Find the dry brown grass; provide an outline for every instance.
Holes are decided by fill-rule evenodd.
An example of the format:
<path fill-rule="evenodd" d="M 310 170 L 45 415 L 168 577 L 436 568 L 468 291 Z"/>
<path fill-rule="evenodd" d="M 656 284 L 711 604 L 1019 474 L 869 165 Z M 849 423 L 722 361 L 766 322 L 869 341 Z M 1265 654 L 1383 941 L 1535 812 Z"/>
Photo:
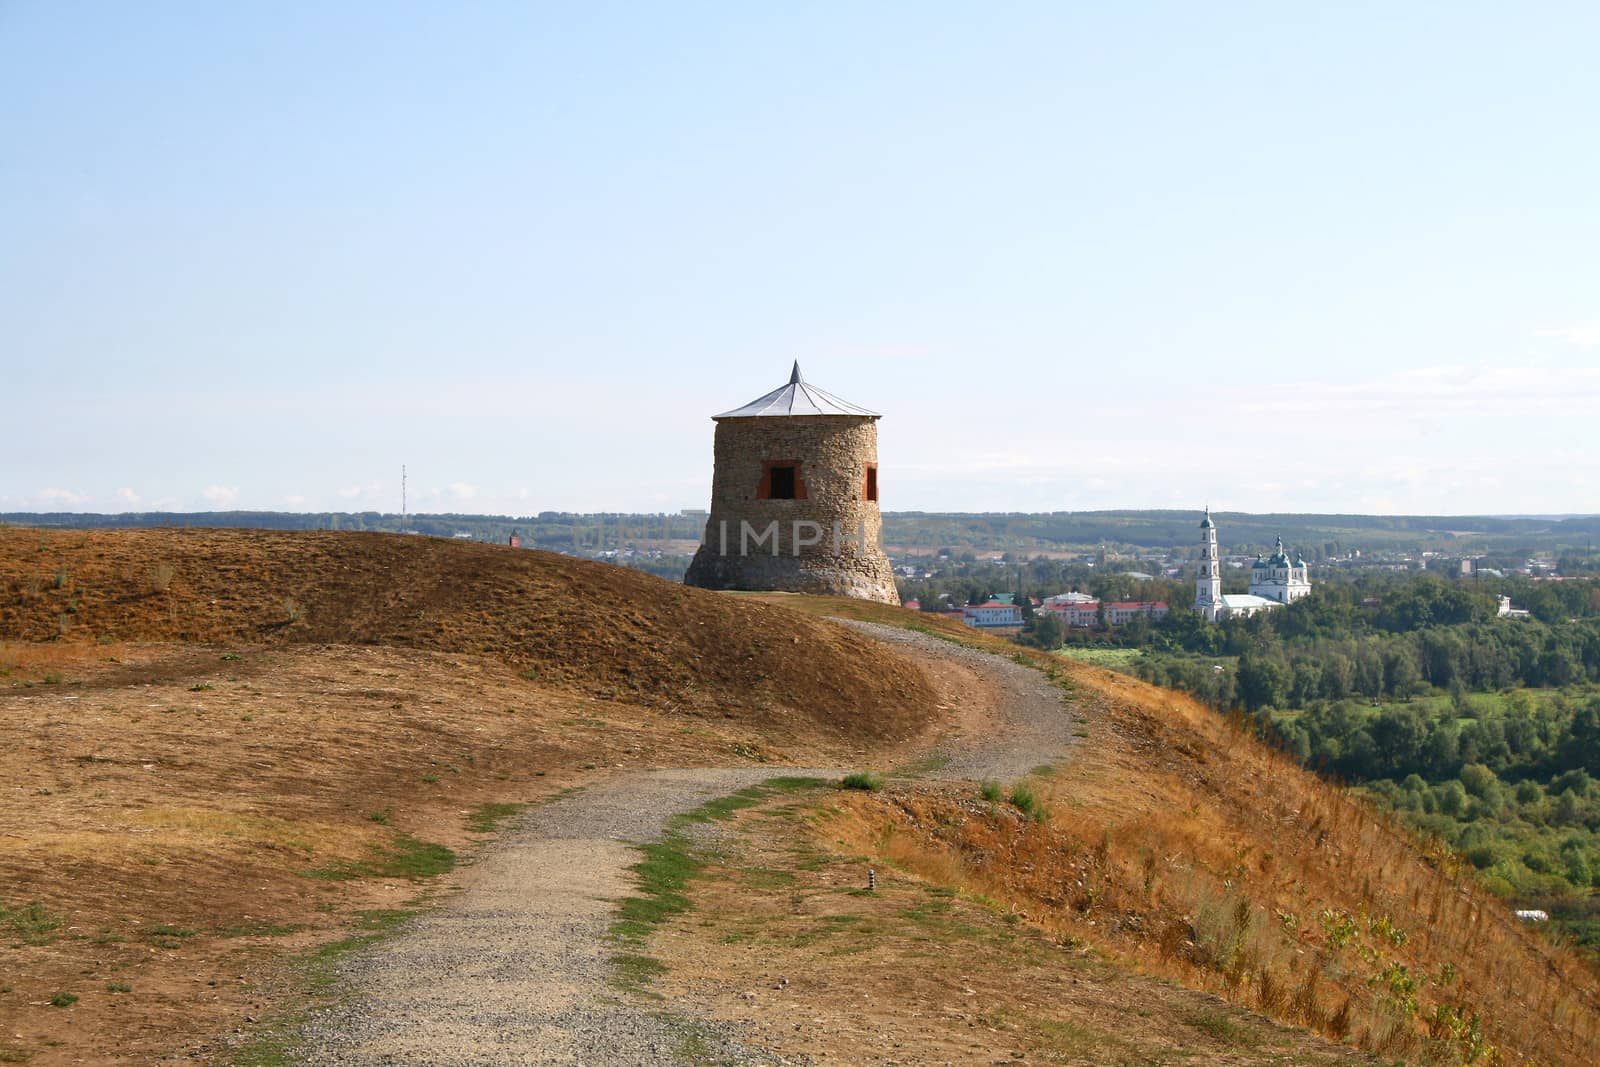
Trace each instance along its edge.
<path fill-rule="evenodd" d="M 764 605 L 676 587 L 634 572 L 537 554 L 416 538 L 197 531 L 80 534 L 0 529 L 0 951 L 0 1063 L 24 1057 L 34 1067 L 85 1062 L 230 1061 L 223 1035 L 247 1029 L 303 987 L 283 961 L 359 929 L 363 910 L 406 908 L 433 882 L 359 871 L 359 866 L 408 837 L 471 854 L 478 806 L 533 801 L 627 767 L 852 762 L 868 751 L 887 764 L 930 723 L 932 701 L 921 669 L 856 634 Z M 285 622 L 285 595 L 306 606 L 301 622 Z M 56 615 L 79 620 L 63 634 Z"/>
<path fill-rule="evenodd" d="M 925 790 L 843 799 L 850 815 L 828 829 L 836 838 L 929 879 L 1001 900 L 1056 936 L 1081 939 L 1144 971 L 1221 994 L 1237 1004 L 1385 1056 L 1437 1063 L 1593 1064 L 1600 1031 L 1600 987 L 1577 958 L 1521 926 L 1441 849 L 1419 847 L 1394 822 L 1187 698 L 1097 668 L 1068 667 L 1064 675 L 1091 733 L 1084 750 L 1095 753 L 1030 783 L 1052 812 L 1044 822 L 967 795 Z"/>
<path fill-rule="evenodd" d="M 63 531 L 0 528 L 0 640 L 80 646 L 107 640 L 371 645 L 493 656 L 554 686 L 667 711 L 718 715 L 731 702 L 742 718 L 771 724 L 794 721 L 875 743 L 906 739 L 922 729 L 930 693 L 919 671 L 859 635 L 757 601 L 683 587 L 629 569 L 545 553 L 432 538 L 356 533 L 200 529 Z M 152 568 L 171 568 L 163 587 L 152 578 Z"/>
<path fill-rule="evenodd" d="M 649 951 L 668 967 L 654 988 L 678 1011 L 691 1010 L 748 1026 L 763 1049 L 828 1064 L 1055 1064 L 1076 1067 L 1148 1067 L 1153 1064 L 1204 1064 L 1208 1067 L 1325 1067 L 1370 1063 L 1368 1056 L 1295 1028 L 1281 1026 L 1202 991 L 1185 989 L 1106 960 L 1097 948 L 1055 934 L 988 900 L 946 887 L 955 867 L 928 878 L 878 864 L 876 890 L 862 892 L 868 860 L 850 850 L 808 847 L 794 825 L 838 818 L 824 791 L 739 812 L 736 833 L 719 835 L 712 865 L 693 887 L 696 909 L 652 940 Z"/>
<path fill-rule="evenodd" d="M 1082 757 L 1029 784 L 1053 814 L 1045 821 L 1025 818 L 1011 806 L 928 788 L 847 798 L 848 817 L 830 828 L 836 846 L 859 848 L 930 880 L 1004 901 L 1045 930 L 1104 948 L 1121 961 L 1383 1056 L 1442 1063 L 1590 1065 L 1600 1056 L 1600 983 L 1578 957 L 1516 922 L 1502 903 L 1478 888 L 1471 869 L 1436 842 L 1418 842 L 1393 819 L 1251 736 L 1241 719 L 1227 720 L 1191 699 L 1100 668 L 1062 661 L 938 617 L 877 605 L 804 598 L 800 610 L 918 628 L 1029 662 L 1060 677 L 1089 733 Z"/>

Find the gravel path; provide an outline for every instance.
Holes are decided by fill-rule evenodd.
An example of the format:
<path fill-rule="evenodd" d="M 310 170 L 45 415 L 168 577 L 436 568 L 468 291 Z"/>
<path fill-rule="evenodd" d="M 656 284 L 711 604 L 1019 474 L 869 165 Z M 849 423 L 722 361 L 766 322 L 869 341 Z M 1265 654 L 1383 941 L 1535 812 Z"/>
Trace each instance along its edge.
<path fill-rule="evenodd" d="M 988 778 L 1007 781 L 1023 777 L 1036 767 L 1065 759 L 1073 742 L 1074 721 L 1064 702 L 1062 692 L 1043 672 L 994 654 L 963 646 L 920 632 L 880 624 L 851 621 L 847 624 L 886 642 L 909 647 L 936 658 L 968 664 L 985 672 L 1000 691 L 1002 723 L 997 732 L 988 736 L 962 738 L 935 747 L 930 755 L 944 759 L 944 765 L 927 773 L 926 777 L 949 780 L 976 780 Z"/>
<path fill-rule="evenodd" d="M 301 1055 L 304 1063 L 444 1067 L 539 1064 L 614 1067 L 671 1063 L 686 1022 L 621 996 L 610 985 L 609 949 L 603 937 L 613 917 L 614 901 L 635 891 L 628 869 L 639 857 L 632 845 L 659 838 L 667 817 L 782 773 L 838 777 L 841 771 L 762 768 L 632 771 L 534 809 L 479 862 L 462 871 L 462 890 L 444 906 L 416 918 L 401 934 L 349 959 L 340 975 L 351 997 L 317 1015 L 305 1029 Z M 936 656 L 970 663 L 987 673 L 1003 694 L 1005 725 L 996 736 L 958 739 L 934 750 L 945 762 L 929 777 L 1013 779 L 1064 755 L 1071 742 L 1071 722 L 1058 691 L 1041 673 L 993 655 L 894 627 L 854 623 L 876 637 Z M 731 1026 L 697 1019 L 691 1024 L 707 1062 L 780 1067 L 801 1062 L 741 1045 Z"/>

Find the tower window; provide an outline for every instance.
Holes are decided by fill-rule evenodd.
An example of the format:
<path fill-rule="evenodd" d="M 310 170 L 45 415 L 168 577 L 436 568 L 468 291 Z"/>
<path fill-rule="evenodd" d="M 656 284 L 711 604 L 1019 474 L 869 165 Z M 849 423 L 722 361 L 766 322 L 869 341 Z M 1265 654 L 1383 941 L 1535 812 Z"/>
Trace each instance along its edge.
<path fill-rule="evenodd" d="M 878 483 L 878 469 L 876 464 L 869 464 L 866 469 L 865 499 L 870 502 L 877 502 L 879 498 Z"/>
<path fill-rule="evenodd" d="M 797 462 L 790 460 L 764 462 L 762 479 L 757 492 L 758 499 L 783 500 L 807 499 L 806 487 Z"/>
<path fill-rule="evenodd" d="M 794 466 L 780 466 L 771 468 L 770 473 L 770 486 L 769 499 L 794 499 L 796 483 Z"/>

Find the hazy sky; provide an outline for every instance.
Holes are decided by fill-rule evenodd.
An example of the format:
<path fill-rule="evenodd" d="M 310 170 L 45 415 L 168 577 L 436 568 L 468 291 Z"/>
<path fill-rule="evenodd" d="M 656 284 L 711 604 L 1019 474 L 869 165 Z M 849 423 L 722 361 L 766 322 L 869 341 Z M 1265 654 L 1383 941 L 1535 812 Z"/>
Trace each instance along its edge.
<path fill-rule="evenodd" d="M 973 4 L 97 3 L 0 1 L 0 510 L 399 509 L 399 467 L 410 467 L 413 511 L 667 510 L 708 505 L 713 424 L 707 418 L 782 384 L 795 358 L 818 385 L 882 412 L 883 506 L 893 510 L 1069 510 L 1111 506 L 1433 513 L 1600 512 L 1600 4 Z"/>

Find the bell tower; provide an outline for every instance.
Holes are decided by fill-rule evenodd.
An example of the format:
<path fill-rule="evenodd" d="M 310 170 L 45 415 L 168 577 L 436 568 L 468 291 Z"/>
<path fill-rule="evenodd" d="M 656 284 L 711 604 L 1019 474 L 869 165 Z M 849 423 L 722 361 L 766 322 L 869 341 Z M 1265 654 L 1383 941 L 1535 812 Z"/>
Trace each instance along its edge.
<path fill-rule="evenodd" d="M 1202 530 L 1201 555 L 1197 571 L 1194 610 L 1204 615 L 1208 622 L 1216 623 L 1223 611 L 1222 587 L 1216 530 L 1207 505 L 1204 517 L 1200 525 Z"/>

